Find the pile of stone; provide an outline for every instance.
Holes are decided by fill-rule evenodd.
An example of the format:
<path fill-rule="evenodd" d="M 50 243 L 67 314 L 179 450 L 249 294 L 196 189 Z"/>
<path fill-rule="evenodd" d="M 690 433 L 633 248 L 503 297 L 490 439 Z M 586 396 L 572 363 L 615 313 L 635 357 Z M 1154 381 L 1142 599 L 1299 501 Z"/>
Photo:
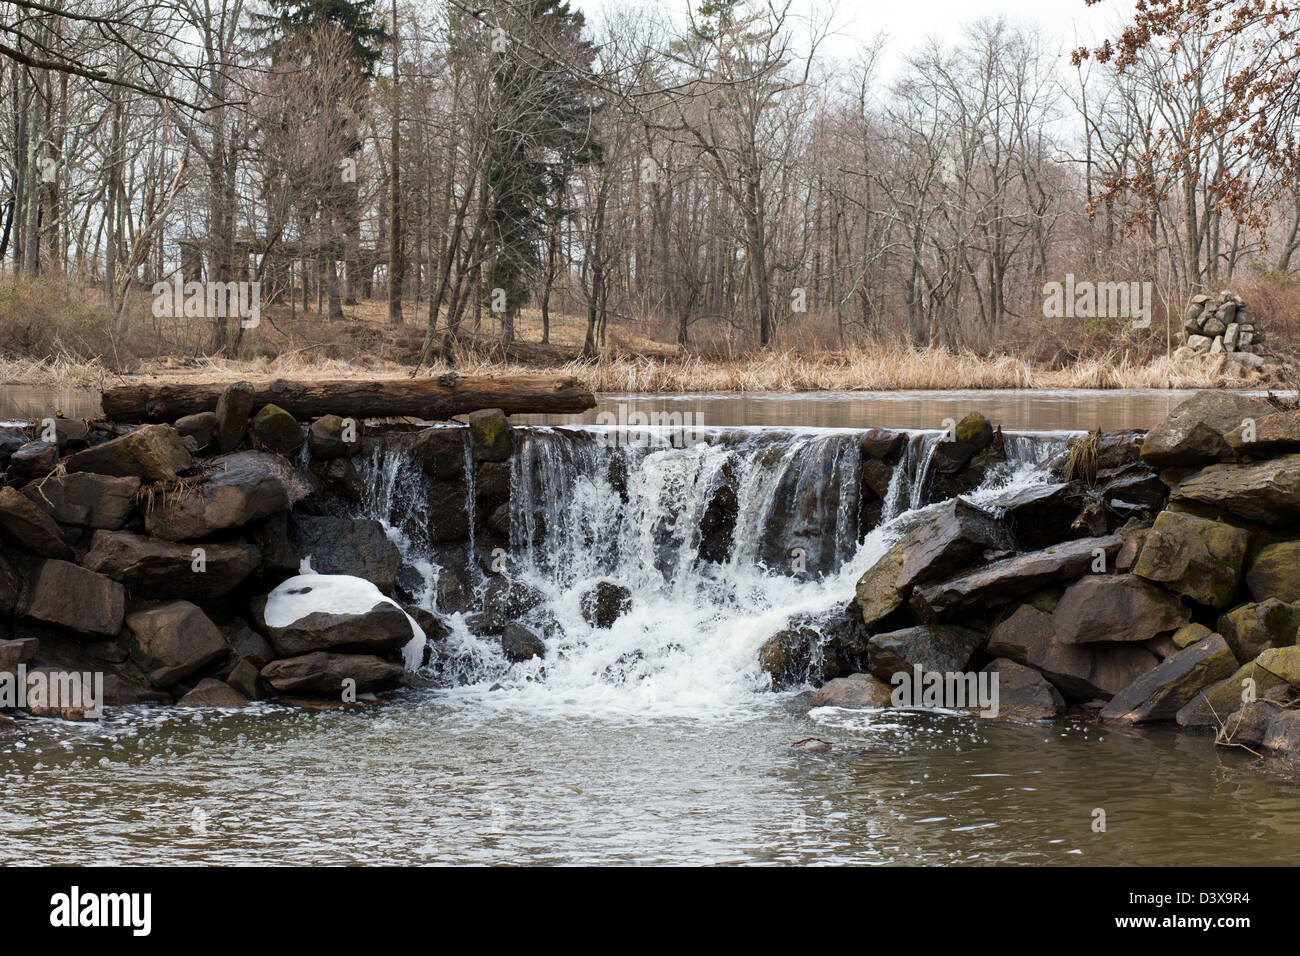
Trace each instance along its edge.
<path fill-rule="evenodd" d="M 167 424 L 133 426 L 54 419 L 54 426 L 0 427 L 0 678 L 12 687 L 20 674 L 75 683 L 89 673 L 101 675 L 106 706 L 151 703 L 230 707 L 266 699 L 345 703 L 396 687 L 410 676 L 403 650 L 421 635 L 440 638 L 439 622 L 418 606 L 400 604 L 399 577 L 411 572 L 379 521 L 353 517 L 364 488 L 353 459 L 373 438 L 357 423 L 326 414 L 306 426 L 274 404 L 255 409 L 253 385 L 238 382 L 227 389 L 214 408 Z M 461 475 L 447 513 L 464 512 L 466 484 L 479 476 L 465 475 L 467 447 L 476 466 L 509 457 L 510 430 L 504 413 L 476 412 L 463 427 L 432 429 L 453 439 L 430 448 L 425 467 Z M 267 614 L 268 596 L 315 587 L 354 596 L 338 613 L 323 613 L 320 601 L 296 620 Z M 18 706 L 3 702 L 12 713 L 77 719 L 96 715 L 76 706 Z"/>
<path fill-rule="evenodd" d="M 958 497 L 927 514 L 858 581 L 856 598 L 844 613 L 828 621 L 798 621 L 767 645 L 759 659 L 779 687 L 782 680 L 825 679 L 812 705 L 889 707 L 895 676 L 919 668 L 926 673 L 998 672 L 1001 686 L 1001 716 L 1042 720 L 1069 712 L 1121 724 L 1170 723 L 1217 732 L 1216 743 L 1300 758 L 1300 410 L 1283 410 L 1261 398 L 1211 391 L 1188 399 L 1146 435 L 1106 435 L 1096 444 L 1096 475 L 1066 477 L 1067 461 L 1056 462 L 1058 482 L 1027 489 L 996 514 Z M 816 659 L 816 667 L 792 659 L 801 653 Z"/>
<path fill-rule="evenodd" d="M 1258 353 L 1265 340 L 1264 331 L 1257 316 L 1246 308 L 1242 298 L 1225 289 L 1216 295 L 1200 294 L 1193 297 L 1184 318 L 1182 340 L 1193 355 L 1224 355 L 1250 368 L 1261 368 L 1265 363 L 1264 358 Z"/>

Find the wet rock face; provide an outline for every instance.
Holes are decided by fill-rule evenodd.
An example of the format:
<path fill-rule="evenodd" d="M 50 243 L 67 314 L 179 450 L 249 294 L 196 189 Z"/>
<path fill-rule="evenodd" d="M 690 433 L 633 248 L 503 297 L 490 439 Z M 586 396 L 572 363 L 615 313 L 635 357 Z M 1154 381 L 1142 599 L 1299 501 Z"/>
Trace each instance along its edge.
<path fill-rule="evenodd" d="M 289 536 L 298 561 L 310 558 L 312 570 L 322 574 L 342 574 L 360 577 L 372 582 L 385 594 L 394 589 L 402 561 L 401 553 L 388 537 L 382 525 L 377 520 L 308 515 L 293 513 L 289 522 Z"/>
<path fill-rule="evenodd" d="M 147 481 L 173 481 L 182 473 L 192 468 L 196 463 L 183 437 L 169 425 L 145 425 L 128 434 L 91 447 L 70 457 L 66 464 L 67 472 L 85 471 L 103 475 L 123 477 L 137 477 Z"/>
<path fill-rule="evenodd" d="M 864 670 L 868 661 L 867 649 L 868 631 L 856 615 L 847 609 L 821 618 L 800 617 L 793 620 L 764 644 L 759 652 L 759 666 L 771 677 L 773 689 L 785 689 L 810 684 L 817 684 Z"/>
<path fill-rule="evenodd" d="M 513 436 L 507 416 L 499 409 L 485 409 L 464 416 L 470 430 L 473 457 L 475 461 L 508 461 L 513 449 Z"/>
<path fill-rule="evenodd" d="M 874 676 L 888 682 L 895 673 L 912 673 L 914 667 L 919 666 L 923 672 L 962 672 L 967 670 L 976 652 L 985 642 L 985 634 L 979 631 L 953 625 L 922 625 L 870 637 L 868 644 L 869 669 Z"/>
<path fill-rule="evenodd" d="M 608 629 L 624 614 L 632 608 L 632 595 L 627 587 L 608 581 L 601 581 L 581 596 L 581 609 L 584 620 L 593 628 Z"/>
<path fill-rule="evenodd" d="M 501 637 L 502 650 L 505 656 L 510 662 L 523 662 L 531 659 L 545 657 L 546 648 L 543 638 L 530 628 L 517 622 L 505 625 Z"/>

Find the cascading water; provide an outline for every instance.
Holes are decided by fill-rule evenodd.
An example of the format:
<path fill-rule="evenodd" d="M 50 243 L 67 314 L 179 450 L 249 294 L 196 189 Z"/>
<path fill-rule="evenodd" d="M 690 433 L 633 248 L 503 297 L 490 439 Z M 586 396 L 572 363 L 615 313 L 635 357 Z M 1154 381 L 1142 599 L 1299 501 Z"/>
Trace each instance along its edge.
<path fill-rule="evenodd" d="M 452 694 L 496 706 L 558 711 L 656 712 L 719 716 L 745 709 L 769 681 L 757 664 L 757 649 L 792 618 L 822 619 L 849 603 L 857 580 L 922 510 L 938 432 L 912 433 L 894 467 L 878 527 L 859 535 L 864 492 L 857 431 L 816 429 L 723 429 L 680 447 L 666 446 L 647 433 L 618 428 L 517 428 L 510 470 L 510 538 L 503 571 L 542 598 L 519 619 L 545 634 L 546 657 L 510 664 L 498 638 L 475 635 L 465 614 L 448 614 L 449 635 L 438 644 L 436 670 Z M 439 568 L 426 530 L 430 513 L 423 472 L 400 441 L 378 450 L 362 467 L 367 489 L 365 514 L 383 521 L 409 564 L 424 577 L 415 602 L 437 613 Z M 967 498 L 986 507 L 1045 476 L 1040 464 L 1065 445 L 1062 436 L 1006 436 L 1006 457 Z M 593 627 L 583 616 L 582 597 L 599 582 L 611 582 L 631 592 L 631 607 L 607 629 Z M 471 579 L 481 592 L 491 576 L 480 569 Z M 465 507 L 474 508 L 472 477 L 466 484 Z"/>

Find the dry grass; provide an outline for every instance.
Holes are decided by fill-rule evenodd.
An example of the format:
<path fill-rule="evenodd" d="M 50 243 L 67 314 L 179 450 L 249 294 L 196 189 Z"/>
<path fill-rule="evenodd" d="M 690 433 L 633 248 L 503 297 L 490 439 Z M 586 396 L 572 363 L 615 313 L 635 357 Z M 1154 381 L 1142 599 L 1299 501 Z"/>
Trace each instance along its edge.
<path fill-rule="evenodd" d="M 683 351 L 654 338 L 654 323 L 611 323 L 608 348 L 594 362 L 577 358 L 585 331 L 584 317 L 557 312 L 551 319 L 551 346 L 540 346 L 540 313 L 525 309 L 517 323 L 518 339 L 528 345 L 504 360 L 496 347 L 459 351 L 454 366 L 440 360 L 420 372 L 432 376 L 451 370 L 486 375 L 544 371 L 575 376 L 593 391 L 654 393 L 1029 389 L 1195 389 L 1225 387 L 1285 387 L 1293 384 L 1286 369 L 1261 376 L 1219 356 L 1180 362 L 1122 338 L 1069 355 L 1056 346 L 1008 348 L 981 354 L 889 344 L 843 350 L 807 348 L 760 351 L 726 343 Z M 202 320 L 154 319 L 146 301 L 134 302 L 124 329 L 117 330 L 107 316 L 98 290 L 69 280 L 0 278 L 0 382 L 66 388 L 104 388 L 130 381 L 265 381 L 273 379 L 398 378 L 409 375 L 423 339 L 423 305 L 408 301 L 403 326 L 388 326 L 386 303 L 377 300 L 346 307 L 347 321 L 334 322 L 280 305 L 266 310 L 260 327 L 245 332 L 239 357 L 204 355 L 201 345 L 207 329 Z M 1279 281 L 1242 292 L 1276 312 L 1287 313 L 1299 283 Z M 1290 332 L 1269 323 L 1271 344 L 1280 350 Z M 497 331 L 488 312 L 478 342 L 489 343 Z"/>

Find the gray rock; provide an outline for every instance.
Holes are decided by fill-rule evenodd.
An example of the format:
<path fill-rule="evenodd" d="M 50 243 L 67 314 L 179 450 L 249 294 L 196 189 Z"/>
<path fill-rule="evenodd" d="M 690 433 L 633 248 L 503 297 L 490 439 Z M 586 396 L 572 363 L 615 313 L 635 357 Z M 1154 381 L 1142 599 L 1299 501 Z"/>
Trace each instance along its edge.
<path fill-rule="evenodd" d="M 1294 756 L 1300 754 L 1300 711 L 1288 710 L 1276 715 L 1269 725 L 1262 742 L 1263 748 L 1275 754 Z"/>
<path fill-rule="evenodd" d="M 545 644 L 541 636 L 526 626 L 518 623 L 510 623 L 505 626 L 501 636 L 502 649 L 506 658 L 513 662 L 520 662 L 532 659 L 545 657 Z"/>
<path fill-rule="evenodd" d="M 871 674 L 888 683 L 895 673 L 912 674 L 916 665 L 924 672 L 954 673 L 967 671 L 975 652 L 984 644 L 985 634 L 972 629 L 950 625 L 924 625 L 872 636 L 868 642 L 868 658 Z"/>
<path fill-rule="evenodd" d="M 350 433 L 352 441 L 345 440 L 345 433 L 347 426 L 344 419 L 337 415 L 325 415 L 315 420 L 310 426 L 308 438 L 309 448 L 313 459 L 324 460 L 346 457 L 356 454 L 361 449 L 361 428 L 353 419 Z"/>
<path fill-rule="evenodd" d="M 194 460 L 184 438 L 169 425 L 144 425 L 130 433 L 79 452 L 69 458 L 65 466 L 68 472 L 92 472 L 98 474 L 122 477 L 138 477 L 148 481 L 174 481 L 179 474 L 193 467 Z"/>
<path fill-rule="evenodd" d="M 1006 659 L 1000 659 L 992 662 L 983 669 L 987 672 L 997 674 L 997 688 L 998 716 L 1035 720 L 1053 719 L 1065 708 L 1065 702 L 1057 689 L 1036 670 Z"/>
<path fill-rule="evenodd" d="M 1300 541 L 1285 541 L 1266 546 L 1257 553 L 1246 574 L 1246 582 L 1253 597 L 1258 601 L 1274 598 L 1289 603 L 1300 601 Z"/>
<path fill-rule="evenodd" d="M 1025 665 L 1039 672 L 1068 698 L 1080 701 L 1109 698 L 1136 679 L 1156 667 L 1159 661 L 1150 651 L 1138 645 L 1102 643 L 1071 645 L 1061 642 L 1052 627 L 1052 615 L 1026 603 L 991 630 L 986 648 L 989 655 Z"/>
<path fill-rule="evenodd" d="M 341 698 L 348 687 L 345 681 L 353 681 L 357 692 L 373 691 L 396 686 L 403 677 L 403 668 L 372 655 L 331 653 L 318 651 L 272 662 L 263 668 L 260 677 L 277 691 L 286 694 L 301 694 Z"/>
<path fill-rule="evenodd" d="M 345 574 L 363 578 L 370 581 L 386 594 L 393 591 L 398 573 L 402 566 L 402 558 L 398 549 L 388 537 L 381 523 L 375 520 L 306 515 L 294 513 L 289 518 L 289 538 L 299 559 L 310 557 L 313 571 L 324 574 Z"/>
<path fill-rule="evenodd" d="M 1242 396 L 1228 392 L 1200 392 L 1176 407 L 1167 418 L 1148 433 L 1142 447 L 1142 457 L 1157 467 L 1182 467 L 1211 463 L 1232 455 L 1233 450 L 1226 437 L 1247 418 L 1259 419 L 1275 410 L 1265 399 Z"/>
<path fill-rule="evenodd" d="M 227 387 L 218 400 L 215 413 L 218 422 L 217 435 L 217 447 L 222 453 L 233 451 L 242 441 L 256 397 L 255 387 L 249 382 L 236 382 Z"/>
<path fill-rule="evenodd" d="M 249 420 L 248 431 L 255 447 L 264 448 L 274 453 L 288 456 L 297 451 L 306 441 L 306 435 L 303 428 L 289 412 L 275 404 L 266 404 Z"/>
<path fill-rule="evenodd" d="M 1213 465 L 1180 483 L 1172 492 L 1171 501 L 1195 503 L 1266 524 L 1275 524 L 1280 516 L 1295 516 L 1300 510 L 1300 454 L 1257 463 Z"/>
<path fill-rule="evenodd" d="M 1239 709 L 1230 714 L 1217 733 L 1215 743 L 1220 746 L 1239 746 L 1251 749 L 1262 748 L 1269 728 L 1278 715 L 1282 713 L 1281 707 L 1275 702 L 1266 700 L 1256 700 L 1245 704 Z"/>
<path fill-rule="evenodd" d="M 1119 692 L 1100 712 L 1102 720 L 1131 724 L 1174 720 L 1178 712 L 1206 688 L 1230 677 L 1236 669 L 1237 662 L 1226 642 L 1218 634 L 1181 650 Z"/>
<path fill-rule="evenodd" d="M 396 649 L 409 642 L 414 635 L 410 620 L 399 606 L 387 601 L 378 602 L 368 610 L 358 613 L 336 613 L 314 612 L 283 626 L 270 626 L 265 619 L 266 595 L 251 601 L 250 607 L 256 626 L 267 638 L 280 656 L 298 655 L 320 650 L 339 650 L 363 652 L 381 652 Z"/>
<path fill-rule="evenodd" d="M 166 493 L 156 498 L 145 514 L 145 528 L 152 536 L 173 541 L 199 540 L 216 532 L 239 527 L 286 509 L 290 506 L 289 494 L 276 469 L 264 466 L 262 460 L 249 456 L 238 459 L 216 459 L 205 471 L 206 481 L 200 485 Z"/>
<path fill-rule="evenodd" d="M 125 621 L 130 632 L 129 647 L 132 659 L 148 674 L 151 682 L 160 687 L 168 688 L 199 670 L 226 657 L 229 649 L 218 628 L 199 607 L 187 601 L 176 600 L 150 606 L 130 614 Z"/>
<path fill-rule="evenodd" d="M 19 485 L 47 476 L 56 469 L 59 459 L 59 451 L 56 443 L 37 440 L 23 444 L 10 455 L 7 471 L 7 477 L 12 484 Z"/>
<path fill-rule="evenodd" d="M 608 581 L 600 581 L 581 596 L 581 608 L 584 619 L 591 627 L 607 629 L 613 626 L 617 619 L 630 610 L 632 601 L 631 591 L 624 586 Z"/>
<path fill-rule="evenodd" d="M 124 531 L 99 531 L 94 532 L 89 550 L 83 559 L 85 566 L 129 587 L 134 595 L 144 597 L 181 597 L 197 600 L 211 599 L 229 593 L 258 568 L 261 558 L 258 547 L 242 542 L 207 542 L 200 546 L 162 541 Z"/>
<path fill-rule="evenodd" d="M 833 679 L 815 691 L 810 702 L 810 707 L 819 707 L 826 706 L 848 708 L 886 708 L 891 706 L 893 688 L 888 684 L 867 673 L 855 673 L 846 676 Z"/>
<path fill-rule="evenodd" d="M 1201 604 L 1221 609 L 1230 602 L 1239 585 L 1249 544 L 1249 534 L 1230 525 L 1176 512 L 1165 511 L 1157 516 L 1154 526 L 1144 537 L 1142 548 L 1132 570 L 1138 576 L 1162 585 Z"/>
<path fill-rule="evenodd" d="M 125 592 L 121 585 L 105 576 L 62 560 L 45 560 L 32 571 L 17 611 L 18 615 L 86 634 L 116 636 L 121 629 L 125 607 Z"/>
<path fill-rule="evenodd" d="M 1068 588 L 1053 613 L 1053 627 L 1060 640 L 1068 645 L 1105 641 L 1140 642 L 1177 629 L 1189 621 L 1191 612 L 1173 595 L 1134 575 L 1087 575 Z"/>
<path fill-rule="evenodd" d="M 88 472 L 75 472 L 61 475 L 54 475 L 28 484 L 22 489 L 24 494 L 37 505 L 48 511 L 57 522 L 101 529 L 118 529 L 124 525 L 135 508 L 136 496 L 141 484 L 141 478 L 104 476 Z"/>
<path fill-rule="evenodd" d="M 911 604 L 920 619 L 930 621 L 945 619 L 969 610 L 999 607 L 1045 587 L 1080 576 L 1092 568 L 1099 552 L 1111 561 L 1124 541 L 1120 534 L 1105 537 L 1085 538 L 1041 550 L 996 561 L 961 577 L 933 585 L 918 588 L 913 594 Z"/>
<path fill-rule="evenodd" d="M 1265 649 L 1295 645 L 1300 626 L 1300 605 L 1284 603 L 1274 598 L 1269 598 L 1262 602 L 1244 604 L 1231 610 L 1220 617 L 1217 624 L 1218 631 L 1225 639 L 1239 662 L 1253 660 Z"/>
<path fill-rule="evenodd" d="M 46 511 L 41 509 L 14 487 L 0 487 L 0 525 L 5 537 L 27 550 L 42 557 L 68 559 L 72 558 L 72 551 L 64 540 L 58 526 Z"/>
<path fill-rule="evenodd" d="M 177 420 L 173 426 L 180 435 L 193 439 L 197 450 L 203 450 L 213 443 L 219 432 L 219 422 L 214 412 L 205 411 L 182 417 Z"/>
<path fill-rule="evenodd" d="M 247 706 L 249 702 L 248 697 L 227 683 L 213 678 L 205 678 L 176 702 L 177 707 L 241 708 Z"/>
<path fill-rule="evenodd" d="M 505 461 L 509 459 L 513 449 L 513 434 L 507 417 L 501 409 L 483 409 L 463 416 L 470 429 L 473 457 L 475 461 Z"/>

